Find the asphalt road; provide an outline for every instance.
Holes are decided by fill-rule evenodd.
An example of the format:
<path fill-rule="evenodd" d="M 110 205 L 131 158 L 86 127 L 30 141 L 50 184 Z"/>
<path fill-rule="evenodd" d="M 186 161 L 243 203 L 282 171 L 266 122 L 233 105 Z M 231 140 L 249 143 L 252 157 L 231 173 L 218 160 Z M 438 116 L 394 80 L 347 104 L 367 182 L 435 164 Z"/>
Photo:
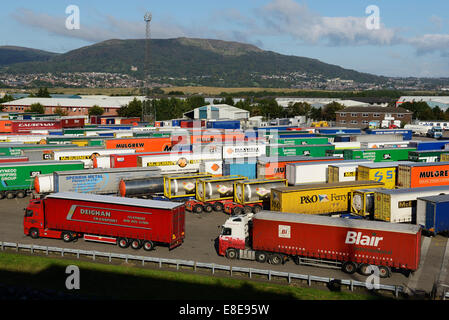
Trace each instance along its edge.
<path fill-rule="evenodd" d="M 229 260 L 217 254 L 215 241 L 219 233 L 219 228 L 229 216 L 221 212 L 204 213 L 199 216 L 186 211 L 186 239 L 182 245 L 170 251 L 165 247 L 158 247 L 150 253 L 142 249 L 136 251 L 131 248 L 122 249 L 115 245 L 87 242 L 81 239 L 75 242 L 67 243 L 57 239 L 33 239 L 23 234 L 23 220 L 24 210 L 30 198 L 21 199 L 0 200 L 0 241 L 60 247 L 85 250 L 93 250 L 105 252 L 125 253 L 163 258 L 189 260 L 206 263 L 266 269 L 340 279 L 351 279 L 365 282 L 366 277 L 356 274 L 350 275 L 336 269 L 307 266 L 298 266 L 292 261 L 288 261 L 283 265 L 277 265 L 261 264 L 254 261 L 242 260 Z M 435 279 L 449 284 L 449 273 L 447 269 L 447 265 L 443 265 L 443 257 L 446 252 L 445 260 L 449 260 L 448 239 L 442 236 L 431 238 L 423 237 L 422 266 L 414 275 L 408 277 L 400 273 L 393 273 L 390 278 L 380 280 L 380 284 L 401 285 L 416 290 L 431 291 Z M 440 273 L 440 269 L 445 270 Z"/>

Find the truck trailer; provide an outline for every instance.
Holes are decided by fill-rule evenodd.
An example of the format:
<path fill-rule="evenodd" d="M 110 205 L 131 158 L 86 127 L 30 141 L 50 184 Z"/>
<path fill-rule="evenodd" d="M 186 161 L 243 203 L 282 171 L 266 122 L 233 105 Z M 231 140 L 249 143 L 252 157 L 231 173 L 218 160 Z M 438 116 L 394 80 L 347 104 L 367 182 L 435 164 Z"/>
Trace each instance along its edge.
<path fill-rule="evenodd" d="M 395 224 L 357 219 L 349 219 L 318 216 L 302 215 L 269 211 L 262 211 L 256 214 L 232 217 L 227 220 L 223 226 L 219 238 L 219 255 L 225 256 L 230 259 L 242 259 L 255 260 L 261 263 L 268 262 L 275 265 L 282 264 L 291 259 L 297 264 L 315 265 L 341 268 L 344 272 L 352 274 L 358 271 L 363 275 L 370 275 L 368 266 L 376 266 L 379 270 L 379 276 L 383 278 L 389 277 L 392 271 L 401 270 L 414 271 L 418 269 L 420 257 L 421 237 L 421 228 L 415 225 Z"/>
<path fill-rule="evenodd" d="M 148 251 L 153 249 L 155 245 L 166 245 L 171 249 L 181 245 L 185 237 L 185 211 L 182 204 L 173 202 L 122 198 L 110 196 L 74 193 L 68 192 L 49 195 L 42 199 L 32 199 L 25 210 L 24 223 L 24 234 L 33 238 L 50 238 L 61 239 L 66 242 L 81 238 L 87 241 L 93 241 L 118 245 L 122 248 L 131 247 L 136 250 L 142 248 Z"/>

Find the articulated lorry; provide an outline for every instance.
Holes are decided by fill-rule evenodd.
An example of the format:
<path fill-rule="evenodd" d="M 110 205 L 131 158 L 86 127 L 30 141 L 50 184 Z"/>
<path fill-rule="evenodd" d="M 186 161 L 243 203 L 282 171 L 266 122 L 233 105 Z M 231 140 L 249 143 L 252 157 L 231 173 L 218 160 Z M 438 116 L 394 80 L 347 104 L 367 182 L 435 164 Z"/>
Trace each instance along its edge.
<path fill-rule="evenodd" d="M 122 248 L 131 247 L 136 250 L 142 248 L 148 251 L 153 249 L 155 245 L 164 245 L 172 249 L 182 244 L 185 236 L 185 210 L 182 204 L 173 202 L 124 198 L 104 195 L 83 194 L 70 192 L 51 194 L 42 199 L 31 200 L 26 209 L 23 223 L 24 229 L 24 234 L 33 238 L 50 238 L 61 239 L 66 242 L 81 238 L 87 241 L 93 241 L 118 245 Z"/>
<path fill-rule="evenodd" d="M 421 229 L 418 225 L 402 224 L 394 224 L 386 222 L 368 221 L 361 219 L 349 219 L 301 214 L 283 213 L 268 211 L 262 211 L 254 215 L 252 213 L 229 218 L 222 227 L 221 233 L 219 237 L 219 255 L 225 256 L 230 259 L 242 259 L 255 260 L 260 263 L 267 262 L 274 265 L 282 264 L 291 258 L 297 265 L 301 264 L 328 267 L 341 268 L 344 272 L 352 274 L 357 271 L 363 275 L 370 275 L 370 266 L 376 266 L 379 270 L 379 276 L 385 278 L 390 276 L 392 271 L 397 271 L 401 269 L 408 271 L 416 271 L 419 265 L 421 241 Z"/>

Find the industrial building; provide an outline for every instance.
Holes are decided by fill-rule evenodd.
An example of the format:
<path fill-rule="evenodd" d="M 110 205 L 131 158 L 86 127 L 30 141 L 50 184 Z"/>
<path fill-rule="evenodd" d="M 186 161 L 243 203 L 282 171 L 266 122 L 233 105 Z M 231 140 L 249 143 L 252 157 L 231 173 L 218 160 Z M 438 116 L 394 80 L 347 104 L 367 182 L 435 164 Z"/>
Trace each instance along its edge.
<path fill-rule="evenodd" d="M 142 101 L 145 97 L 127 96 L 114 97 L 106 96 L 94 96 L 92 97 L 86 96 L 79 98 L 41 98 L 33 97 L 24 98 L 8 102 L 2 104 L 4 112 L 13 112 L 20 113 L 25 112 L 32 105 L 38 103 L 44 106 L 45 114 L 54 114 L 58 108 L 67 113 L 68 116 L 81 116 L 88 115 L 88 110 L 94 106 L 98 106 L 104 109 L 104 115 L 109 115 L 113 116 L 117 115 L 117 110 L 131 102 L 135 98 Z"/>
<path fill-rule="evenodd" d="M 224 104 L 213 104 L 195 108 L 195 109 L 184 114 L 184 116 L 191 119 L 200 120 L 221 120 L 225 119 L 236 120 L 244 120 L 249 119 L 250 115 L 249 111 L 237 108 L 230 105 Z"/>
<path fill-rule="evenodd" d="M 342 110 L 336 112 L 336 125 L 339 126 L 350 127 L 365 128 L 369 127 L 369 121 L 377 121 L 381 122 L 384 120 L 399 120 L 405 124 L 410 124 L 412 121 L 412 117 L 413 113 L 403 108 L 399 107 L 348 107 Z"/>
<path fill-rule="evenodd" d="M 449 96 L 401 96 L 396 103 L 396 106 L 400 106 L 402 103 L 409 102 L 426 102 L 429 106 L 429 107 L 433 108 L 437 106 L 444 111 L 449 108 Z"/>

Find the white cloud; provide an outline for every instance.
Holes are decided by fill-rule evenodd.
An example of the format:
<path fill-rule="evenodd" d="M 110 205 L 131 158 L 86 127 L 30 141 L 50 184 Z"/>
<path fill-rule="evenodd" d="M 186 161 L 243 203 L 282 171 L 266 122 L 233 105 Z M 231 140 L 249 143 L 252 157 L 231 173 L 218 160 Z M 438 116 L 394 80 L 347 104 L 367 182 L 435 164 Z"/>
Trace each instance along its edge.
<path fill-rule="evenodd" d="M 431 53 L 439 53 L 443 56 L 449 56 L 449 34 L 426 34 L 421 36 L 412 38 L 406 41 L 415 48 L 418 55 L 421 55 Z"/>

